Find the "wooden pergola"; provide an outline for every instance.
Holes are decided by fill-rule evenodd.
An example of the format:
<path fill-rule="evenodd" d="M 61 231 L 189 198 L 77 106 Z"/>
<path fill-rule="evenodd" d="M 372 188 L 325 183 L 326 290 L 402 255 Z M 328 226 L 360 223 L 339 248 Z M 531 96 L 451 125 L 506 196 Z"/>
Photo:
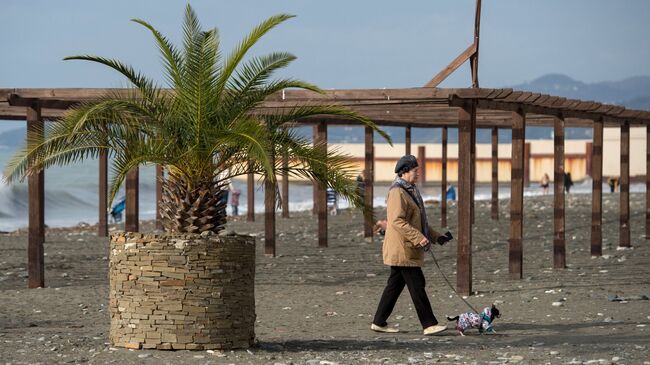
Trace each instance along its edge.
<path fill-rule="evenodd" d="M 401 126 L 405 128 L 406 142 L 405 153 L 411 153 L 411 128 L 442 128 L 442 188 L 444 192 L 447 184 L 447 128 L 459 128 L 457 291 L 464 294 L 472 294 L 472 239 L 475 145 L 476 128 L 490 128 L 492 133 L 492 219 L 498 219 L 497 142 L 498 128 L 512 129 L 512 156 L 509 249 L 509 270 L 512 278 L 523 278 L 523 210 L 525 131 L 527 125 L 554 127 L 554 192 L 553 267 L 565 268 L 564 133 L 566 127 L 593 127 L 591 170 L 593 181 L 591 239 L 591 255 L 602 255 L 602 166 L 603 126 L 621 128 L 620 225 L 620 246 L 630 246 L 629 211 L 629 129 L 631 125 L 647 126 L 647 165 L 650 172 L 650 112 L 593 102 L 576 100 L 536 93 L 501 89 L 473 88 L 451 89 L 424 87 L 424 88 L 333 90 L 320 94 L 307 91 L 286 90 L 266 100 L 259 109 L 266 112 L 310 104 L 335 104 L 345 106 L 368 117 L 380 126 Z M 27 120 L 28 134 L 42 129 L 44 120 L 57 120 L 73 105 L 105 95 L 109 92 L 125 92 L 117 89 L 0 89 L 0 120 Z M 28 177 L 29 210 L 28 261 L 29 287 L 44 287 L 44 172 Z M 267 180 L 265 188 L 265 253 L 275 256 L 275 183 Z M 125 231 L 138 231 L 138 173 L 136 168 L 126 179 L 126 210 Z M 99 236 L 108 235 L 107 214 L 107 154 L 101 154 L 99 161 Z M 373 181 L 374 169 L 373 130 L 365 126 L 365 202 L 370 207 L 373 203 Z M 314 185 L 314 202 L 318 217 L 318 245 L 327 247 L 327 216 L 324 190 Z M 314 118 L 297 121 L 297 125 L 313 125 L 315 141 L 327 142 L 327 127 L 333 125 L 354 125 L 355 121 L 330 118 Z M 254 175 L 248 174 L 248 220 L 254 220 Z M 283 179 L 283 217 L 288 217 L 288 179 Z M 650 195 L 646 194 L 646 238 L 650 238 Z M 372 237 L 372 218 L 369 214 L 364 220 L 365 237 Z M 446 227 L 446 199 L 441 200 L 441 224 Z M 650 192 L 650 174 L 646 173 L 646 188 Z M 158 183 L 156 199 L 160 200 L 161 190 Z M 158 166 L 157 175 L 163 174 Z"/>

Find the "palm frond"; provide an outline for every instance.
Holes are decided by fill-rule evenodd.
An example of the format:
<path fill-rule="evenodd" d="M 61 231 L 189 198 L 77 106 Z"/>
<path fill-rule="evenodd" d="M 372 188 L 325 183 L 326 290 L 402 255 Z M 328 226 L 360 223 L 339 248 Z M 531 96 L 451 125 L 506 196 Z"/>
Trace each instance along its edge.
<path fill-rule="evenodd" d="M 140 19 L 130 19 L 133 21 L 145 27 L 150 30 L 156 41 L 162 55 L 166 71 L 166 75 L 169 79 L 171 86 L 175 87 L 181 84 L 182 77 L 181 72 L 183 65 L 183 61 L 180 54 L 169 40 L 165 37 L 156 29 L 152 25 L 145 21 Z"/>
<path fill-rule="evenodd" d="M 236 72 L 236 76 L 227 81 L 229 89 L 234 90 L 233 97 L 244 95 L 248 91 L 264 85 L 268 81 L 270 76 L 277 70 L 286 67 L 297 58 L 293 55 L 285 52 L 276 52 L 262 57 L 254 57 L 239 68 Z"/>
<path fill-rule="evenodd" d="M 272 29 L 283 22 L 294 17 L 293 15 L 283 14 L 278 14 L 267 19 L 254 28 L 241 42 L 233 51 L 226 60 L 220 74 L 219 81 L 216 90 L 219 95 L 221 95 L 239 64 L 246 54 L 259 40 L 262 37 Z"/>
<path fill-rule="evenodd" d="M 6 180 L 13 181 L 55 165 L 62 165 L 97 157 L 101 151 L 107 151 L 113 162 L 110 195 L 112 201 L 130 170 L 144 164 L 161 164 L 174 178 L 166 183 L 163 193 L 168 223 L 165 228 L 188 232 L 211 230 L 217 232 L 223 228 L 225 212 L 214 204 L 226 179 L 253 172 L 262 175 L 268 182 L 275 182 L 277 172 L 312 180 L 324 187 L 332 187 L 355 205 L 363 205 L 352 178 L 356 172 L 349 156 L 324 144 L 313 144 L 290 129 L 296 122 L 319 118 L 334 118 L 359 122 L 374 129 L 390 143 L 390 138 L 368 119 L 338 105 L 313 105 L 297 106 L 290 104 L 284 109 L 262 109 L 262 103 L 274 94 L 292 88 L 323 93 L 316 85 L 290 78 L 273 79 L 274 73 L 288 66 L 296 57 L 286 52 L 277 52 L 243 62 L 248 52 L 267 32 L 293 16 L 281 14 L 267 19 L 256 27 L 235 47 L 226 60 L 221 59 L 219 34 L 217 29 L 202 30 L 197 15 L 188 3 L 185 10 L 182 46 L 176 47 L 147 21 L 131 19 L 151 31 L 160 52 L 167 81 L 174 92 L 164 91 L 150 79 L 120 61 L 90 55 L 72 56 L 65 59 L 83 60 L 102 64 L 120 73 L 134 86 L 126 91 L 115 92 L 75 106 L 61 120 L 29 133 L 25 144 L 12 159 L 4 172 Z M 288 154 L 291 162 L 286 168 L 279 157 Z"/>
<path fill-rule="evenodd" d="M 154 98 L 157 94 L 158 89 L 153 81 L 142 74 L 136 71 L 130 66 L 125 64 L 120 61 L 97 56 L 87 55 L 80 55 L 76 56 L 69 56 L 64 58 L 64 60 L 83 60 L 98 63 L 110 67 L 123 75 L 141 92 L 144 97 L 149 99 Z"/>

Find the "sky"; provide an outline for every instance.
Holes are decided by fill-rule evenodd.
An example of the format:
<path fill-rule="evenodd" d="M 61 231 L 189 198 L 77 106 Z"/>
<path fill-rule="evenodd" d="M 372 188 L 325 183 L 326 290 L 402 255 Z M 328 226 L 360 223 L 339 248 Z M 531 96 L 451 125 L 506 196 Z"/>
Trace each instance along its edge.
<path fill-rule="evenodd" d="M 198 0 L 189 2 L 196 10 L 204 28 L 219 27 L 225 54 L 254 26 L 269 16 L 280 13 L 297 15 L 272 31 L 251 50 L 251 55 L 261 55 L 274 51 L 289 51 L 299 58 L 279 76 L 291 76 L 311 82 L 323 88 L 397 88 L 422 86 L 472 42 L 475 0 L 424 0 L 420 1 L 348 0 L 309 1 L 305 0 L 240 0 L 236 1 Z M 637 75 L 650 75 L 650 21 L 650 0 L 483 0 L 481 31 L 479 78 L 481 87 L 500 87 L 519 84 L 549 73 L 561 73 L 584 82 L 614 81 Z M 0 30 L 4 36 L 0 64 L 0 87 L 126 87 L 124 79 L 102 66 L 81 61 L 61 61 L 64 56 L 83 54 L 101 55 L 122 60 L 162 83 L 164 79 L 157 49 L 149 32 L 129 19 L 140 18 L 148 21 L 175 42 L 181 42 L 183 10 L 187 2 L 174 0 L 3 0 L 0 15 Z M 470 87 L 469 65 L 465 64 L 444 82 L 441 87 Z"/>

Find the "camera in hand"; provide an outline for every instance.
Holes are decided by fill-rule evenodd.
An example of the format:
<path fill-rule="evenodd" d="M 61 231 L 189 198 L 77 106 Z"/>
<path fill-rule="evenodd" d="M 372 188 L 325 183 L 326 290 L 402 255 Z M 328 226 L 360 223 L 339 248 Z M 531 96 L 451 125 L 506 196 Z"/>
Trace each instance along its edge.
<path fill-rule="evenodd" d="M 453 236 L 450 231 L 447 231 L 446 233 L 438 237 L 436 241 L 437 241 L 438 244 L 443 245 L 453 239 Z"/>

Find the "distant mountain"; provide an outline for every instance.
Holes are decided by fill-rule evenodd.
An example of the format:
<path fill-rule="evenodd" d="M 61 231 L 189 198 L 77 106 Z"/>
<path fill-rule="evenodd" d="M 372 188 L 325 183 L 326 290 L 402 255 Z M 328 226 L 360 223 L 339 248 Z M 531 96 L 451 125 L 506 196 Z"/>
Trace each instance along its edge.
<path fill-rule="evenodd" d="M 650 110 L 650 96 L 640 96 L 642 97 L 638 97 L 627 100 L 621 104 L 629 108 L 635 109 L 639 109 Z"/>
<path fill-rule="evenodd" d="M 516 90 L 524 90 L 589 101 L 594 101 L 621 105 L 632 108 L 637 108 L 641 105 L 648 109 L 648 103 L 650 100 L 650 76 L 638 76 L 629 78 L 619 81 L 608 81 L 589 84 L 575 80 L 565 75 L 559 74 L 548 74 L 532 81 L 522 84 L 511 86 Z"/>

